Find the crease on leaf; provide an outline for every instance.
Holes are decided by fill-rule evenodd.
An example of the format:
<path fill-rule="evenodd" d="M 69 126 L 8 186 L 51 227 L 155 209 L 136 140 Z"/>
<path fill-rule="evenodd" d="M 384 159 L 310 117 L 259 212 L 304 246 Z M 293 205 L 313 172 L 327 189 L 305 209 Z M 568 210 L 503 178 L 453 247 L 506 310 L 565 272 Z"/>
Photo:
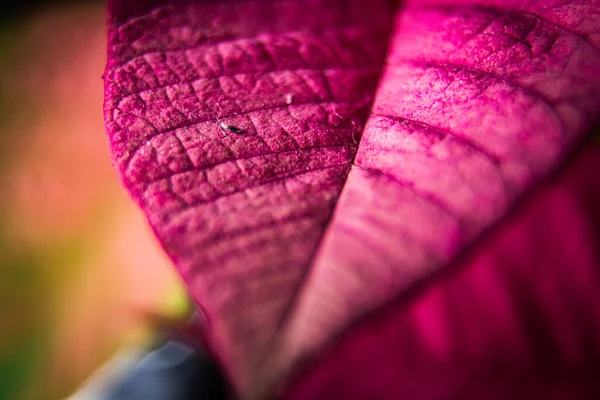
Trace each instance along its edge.
<path fill-rule="evenodd" d="M 592 371 L 597 371 L 600 352 L 597 333 L 600 329 L 600 297 L 598 293 L 598 224 L 600 215 L 596 207 L 600 194 L 600 181 L 597 174 L 600 150 L 593 136 L 579 144 L 565 165 L 531 189 L 503 219 L 439 273 L 429 275 L 410 290 L 365 317 L 346 334 L 341 335 L 319 358 L 319 362 L 306 365 L 286 384 L 282 399 L 375 398 L 444 398 L 479 399 L 491 396 L 526 398 L 551 397 L 558 394 L 565 398 L 594 398 L 598 392 L 598 384 Z M 365 375 L 365 365 L 377 366 L 376 373 Z M 598 133 L 598 123 L 592 131 Z"/>

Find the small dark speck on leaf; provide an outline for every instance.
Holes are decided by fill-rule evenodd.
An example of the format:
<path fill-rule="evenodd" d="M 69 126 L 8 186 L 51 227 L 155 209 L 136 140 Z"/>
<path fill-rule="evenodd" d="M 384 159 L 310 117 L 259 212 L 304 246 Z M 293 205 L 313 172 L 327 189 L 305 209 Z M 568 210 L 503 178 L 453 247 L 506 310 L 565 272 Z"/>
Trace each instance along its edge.
<path fill-rule="evenodd" d="M 222 122 L 220 122 L 219 125 L 221 129 L 225 132 L 230 132 L 236 134 L 244 134 L 244 131 L 241 129 L 235 126 Z"/>

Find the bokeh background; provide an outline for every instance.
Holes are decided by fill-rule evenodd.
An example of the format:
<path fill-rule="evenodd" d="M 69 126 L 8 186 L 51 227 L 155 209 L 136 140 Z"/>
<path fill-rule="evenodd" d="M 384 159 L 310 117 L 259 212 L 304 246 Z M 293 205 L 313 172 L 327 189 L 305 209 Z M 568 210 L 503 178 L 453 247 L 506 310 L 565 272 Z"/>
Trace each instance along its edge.
<path fill-rule="evenodd" d="M 31 1 L 3 4 L 0 19 L 0 400 L 51 400 L 67 398 L 115 354 L 121 349 L 145 343 L 152 334 L 152 314 L 182 319 L 189 307 L 181 282 L 152 235 L 144 218 L 119 184 L 116 171 L 111 165 L 102 116 L 103 88 L 102 76 L 106 57 L 105 10 L 103 2 L 67 3 Z"/>

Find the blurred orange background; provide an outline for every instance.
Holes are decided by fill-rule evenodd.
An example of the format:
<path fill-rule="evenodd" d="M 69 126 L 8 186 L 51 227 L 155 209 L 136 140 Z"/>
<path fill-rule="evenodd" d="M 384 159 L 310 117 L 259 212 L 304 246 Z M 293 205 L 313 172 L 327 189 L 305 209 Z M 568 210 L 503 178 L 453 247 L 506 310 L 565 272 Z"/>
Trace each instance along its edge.
<path fill-rule="evenodd" d="M 116 171 L 111 165 L 102 116 L 103 88 L 102 76 L 105 62 L 105 13 L 103 3 L 84 6 L 47 6 L 2 23 L 0 27 L 0 215 L 0 399 L 20 399 L 52 400 L 65 398 L 119 349 L 146 340 L 150 333 L 145 315 L 150 312 L 173 316 L 185 314 L 187 301 L 179 279 L 151 233 L 144 218 L 119 184 Z"/>

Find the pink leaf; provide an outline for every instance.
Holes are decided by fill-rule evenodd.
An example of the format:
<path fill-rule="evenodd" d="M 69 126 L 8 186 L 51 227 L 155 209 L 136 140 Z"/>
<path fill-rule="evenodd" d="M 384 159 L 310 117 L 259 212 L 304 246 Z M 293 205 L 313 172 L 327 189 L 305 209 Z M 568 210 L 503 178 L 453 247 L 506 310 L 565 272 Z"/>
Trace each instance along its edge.
<path fill-rule="evenodd" d="M 365 319 L 320 357 L 315 367 L 305 371 L 286 388 L 284 398 L 291 400 L 350 399 L 407 399 L 416 400 L 449 399 L 471 400 L 490 399 L 597 399 L 600 394 L 598 375 L 600 368 L 600 254 L 598 250 L 600 234 L 600 147 L 596 142 L 574 161 L 564 173 L 539 187 L 492 232 L 467 253 L 448 266 L 447 273 L 437 275 L 415 287 Z"/>
<path fill-rule="evenodd" d="M 105 118 L 114 160 L 126 187 L 144 211 L 163 246 L 176 265 L 208 318 L 207 342 L 243 398 L 256 398 L 275 393 L 300 363 L 311 358 L 356 321 L 409 292 L 420 282 L 451 263 L 464 249 L 501 220 L 526 191 L 556 168 L 585 136 L 600 111 L 600 4 L 594 1 L 412 2 L 395 12 L 390 1 L 356 0 L 177 2 L 147 0 L 136 3 L 109 2 L 109 60 L 105 76 L 106 88 Z"/>

